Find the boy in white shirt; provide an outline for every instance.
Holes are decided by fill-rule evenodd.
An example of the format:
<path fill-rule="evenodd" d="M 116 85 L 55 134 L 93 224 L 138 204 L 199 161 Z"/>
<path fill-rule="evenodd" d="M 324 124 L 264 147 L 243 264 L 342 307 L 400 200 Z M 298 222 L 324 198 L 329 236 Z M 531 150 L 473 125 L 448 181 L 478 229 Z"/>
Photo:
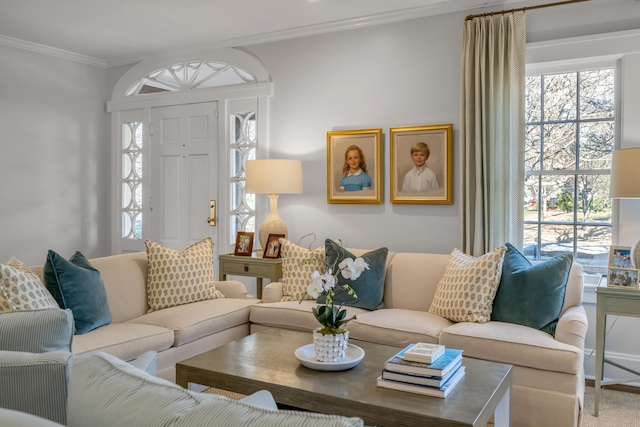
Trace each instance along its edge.
<path fill-rule="evenodd" d="M 435 173 L 426 166 L 426 162 L 430 155 L 430 152 L 427 144 L 423 142 L 416 142 L 411 149 L 411 155 L 414 165 L 414 167 L 405 175 L 402 187 L 401 192 L 426 192 L 440 189 L 439 187 Z"/>

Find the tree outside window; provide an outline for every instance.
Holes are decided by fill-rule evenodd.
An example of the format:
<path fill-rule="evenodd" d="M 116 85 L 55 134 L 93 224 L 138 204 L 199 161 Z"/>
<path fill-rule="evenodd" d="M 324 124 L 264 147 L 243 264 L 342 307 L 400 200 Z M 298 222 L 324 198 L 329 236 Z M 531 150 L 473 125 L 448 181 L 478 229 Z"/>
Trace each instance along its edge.
<path fill-rule="evenodd" d="M 606 269 L 612 233 L 612 204 L 609 195 L 610 167 L 615 138 L 615 67 L 548 74 L 530 75 L 526 81 L 526 134 L 525 147 L 524 254 L 532 260 L 543 260 L 559 254 L 572 253 L 575 260 L 584 265 L 586 271 L 602 272 Z"/>

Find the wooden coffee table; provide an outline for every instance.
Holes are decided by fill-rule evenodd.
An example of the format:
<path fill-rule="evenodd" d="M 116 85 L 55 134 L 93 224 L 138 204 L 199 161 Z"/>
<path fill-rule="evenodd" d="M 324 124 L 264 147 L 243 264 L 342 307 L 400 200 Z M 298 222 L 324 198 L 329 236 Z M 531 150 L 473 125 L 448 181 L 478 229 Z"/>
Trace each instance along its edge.
<path fill-rule="evenodd" d="M 484 427 L 494 414 L 496 427 L 511 426 L 511 400 L 512 366 L 464 357 L 465 376 L 448 397 L 443 399 L 376 387 L 376 379 L 381 373 L 385 361 L 400 350 L 399 348 L 353 340 L 349 341 L 365 350 L 365 358 L 351 370 L 333 372 L 317 371 L 301 366 L 294 354 L 296 349 L 311 342 L 311 333 L 283 330 L 270 330 L 256 333 L 176 364 L 176 383 L 186 388 L 193 383 L 244 394 L 251 394 L 262 389 L 269 390 L 278 404 L 310 411 L 362 418 L 366 423 L 381 426 L 465 426 Z"/>

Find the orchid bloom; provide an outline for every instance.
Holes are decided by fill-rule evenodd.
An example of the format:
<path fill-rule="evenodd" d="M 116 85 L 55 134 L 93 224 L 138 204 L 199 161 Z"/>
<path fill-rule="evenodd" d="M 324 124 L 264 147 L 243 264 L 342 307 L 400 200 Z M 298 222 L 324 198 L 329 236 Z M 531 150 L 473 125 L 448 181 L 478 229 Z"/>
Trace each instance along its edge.
<path fill-rule="evenodd" d="M 324 289 L 325 291 L 330 289 L 334 287 L 335 285 L 335 278 L 332 273 L 331 269 L 329 269 L 322 277 L 322 279 L 324 283 Z"/>
<path fill-rule="evenodd" d="M 307 290 L 307 294 L 316 299 L 324 290 L 324 286 L 322 276 L 316 271 L 311 275 L 312 282 L 308 286 Z"/>
<path fill-rule="evenodd" d="M 341 271 L 344 278 L 352 280 L 355 280 L 360 277 L 360 276 L 365 269 L 369 269 L 368 265 L 362 258 L 358 257 L 355 261 L 350 258 L 345 259 L 338 265 Z"/>

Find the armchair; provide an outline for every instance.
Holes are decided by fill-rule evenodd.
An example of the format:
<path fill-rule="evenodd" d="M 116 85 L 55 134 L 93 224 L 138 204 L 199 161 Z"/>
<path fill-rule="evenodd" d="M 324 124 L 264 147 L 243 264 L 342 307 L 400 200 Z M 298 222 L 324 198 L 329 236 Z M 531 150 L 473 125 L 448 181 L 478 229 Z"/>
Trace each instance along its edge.
<path fill-rule="evenodd" d="M 74 330 L 71 310 L 53 309 L 46 310 L 20 311 L 0 313 L 0 329 L 2 338 L 0 342 L 0 407 L 31 414 L 62 424 L 66 424 L 67 398 L 72 357 L 71 346 Z"/>

